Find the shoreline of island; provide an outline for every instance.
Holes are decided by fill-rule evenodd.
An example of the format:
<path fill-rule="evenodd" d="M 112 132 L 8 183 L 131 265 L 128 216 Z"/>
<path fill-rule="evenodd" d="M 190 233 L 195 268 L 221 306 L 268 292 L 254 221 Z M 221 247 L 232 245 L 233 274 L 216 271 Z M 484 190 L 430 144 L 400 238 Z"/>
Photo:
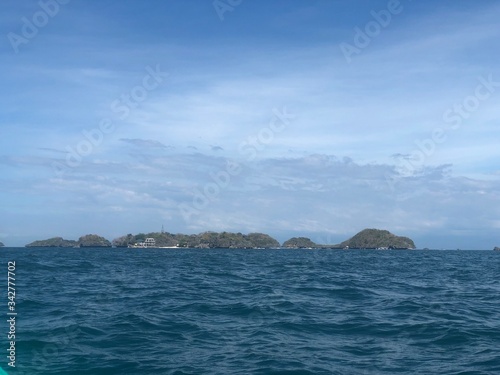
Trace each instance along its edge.
<path fill-rule="evenodd" d="M 180 249 L 184 248 L 205 249 L 219 248 L 224 249 L 348 249 L 406 250 L 417 249 L 411 238 L 395 235 L 386 230 L 372 229 L 364 229 L 349 239 L 338 244 L 318 244 L 306 237 L 293 237 L 281 243 L 269 235 L 262 233 L 252 233 L 246 234 L 230 232 L 204 232 L 197 234 L 174 234 L 162 231 L 149 233 L 129 234 L 116 238 L 110 241 L 105 238 L 95 234 L 89 234 L 81 237 L 77 240 L 67 240 L 61 237 L 55 237 L 44 240 L 39 240 L 29 243 L 24 247 L 81 248 L 93 247 L 106 248 L 129 248 L 142 249 L 147 248 Z"/>
<path fill-rule="evenodd" d="M 29 248 L 121 248 L 144 249 L 311 249 L 352 250 L 413 250 L 417 249 L 413 240 L 407 237 L 395 235 L 386 230 L 374 229 L 364 229 L 349 239 L 338 244 L 317 244 L 307 237 L 293 237 L 281 243 L 269 235 L 262 233 L 252 233 L 246 234 L 230 232 L 217 232 L 209 231 L 196 234 L 175 234 L 164 232 L 162 227 L 162 232 L 140 233 L 135 235 L 129 234 L 116 238 L 110 241 L 105 238 L 95 234 L 89 234 L 81 237 L 77 240 L 67 240 L 61 237 L 55 237 L 44 240 L 34 241 L 23 246 Z M 500 247 L 494 247 L 493 251 L 500 251 Z M 0 241 L 0 248 L 6 246 Z M 419 250 L 431 250 L 426 247 Z"/>

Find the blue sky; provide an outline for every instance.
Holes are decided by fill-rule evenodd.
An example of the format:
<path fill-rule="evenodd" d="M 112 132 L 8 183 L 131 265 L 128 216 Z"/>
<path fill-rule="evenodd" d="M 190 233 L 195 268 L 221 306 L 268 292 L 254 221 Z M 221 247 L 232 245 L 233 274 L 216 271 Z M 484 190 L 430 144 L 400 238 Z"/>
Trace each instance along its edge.
<path fill-rule="evenodd" d="M 497 1 L 266 1 L 262 0 L 120 1 L 45 0 L 20 2 L 11 0 L 1 3 L 0 116 L 0 240 L 11 247 L 59 235 L 72 240 L 91 232 L 111 239 L 127 233 L 159 231 L 163 225 L 168 232 L 196 233 L 208 230 L 270 233 L 280 241 L 301 234 L 321 243 L 338 243 L 367 227 L 384 229 L 413 238 L 419 247 L 489 249 L 500 244 L 500 158 L 498 121 L 500 117 L 500 51 L 498 47 L 500 7 Z"/>

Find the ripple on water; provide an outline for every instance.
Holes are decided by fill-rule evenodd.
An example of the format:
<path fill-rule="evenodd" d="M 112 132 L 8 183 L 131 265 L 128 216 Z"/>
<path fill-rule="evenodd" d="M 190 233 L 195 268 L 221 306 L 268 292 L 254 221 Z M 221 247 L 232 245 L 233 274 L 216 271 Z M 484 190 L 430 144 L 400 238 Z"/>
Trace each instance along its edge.
<path fill-rule="evenodd" d="M 19 293 L 16 304 L 21 315 L 19 322 L 18 360 L 27 373 L 59 375 L 76 374 L 324 374 L 500 374 L 500 360 L 496 350 L 500 345 L 500 312 L 498 308 L 500 269 L 500 257 L 488 252 L 348 251 L 252 250 L 149 250 L 145 252 L 126 249 L 83 249 L 51 250 L 17 249 L 12 255 L 7 248 L 2 257 L 14 255 L 19 265 L 17 272 Z"/>

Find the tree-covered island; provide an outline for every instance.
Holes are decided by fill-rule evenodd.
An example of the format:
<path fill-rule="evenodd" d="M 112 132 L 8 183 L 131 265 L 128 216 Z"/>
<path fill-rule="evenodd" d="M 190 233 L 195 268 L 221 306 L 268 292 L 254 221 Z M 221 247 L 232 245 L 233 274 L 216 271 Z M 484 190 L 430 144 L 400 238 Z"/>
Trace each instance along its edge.
<path fill-rule="evenodd" d="M 86 247 L 110 247 L 112 246 L 110 242 L 104 238 L 100 236 L 92 234 L 88 234 L 79 238 L 77 241 L 63 239 L 62 237 L 58 237 L 50 238 L 46 240 L 38 240 L 26 245 L 26 247 Z"/>
<path fill-rule="evenodd" d="M 386 230 L 370 229 L 365 229 L 349 239 L 339 244 L 331 245 L 317 244 L 308 238 L 304 237 L 295 237 L 288 240 L 283 243 L 283 247 L 288 248 L 309 248 L 350 249 L 415 249 L 416 247 L 414 243 L 410 238 L 406 237 L 397 236 Z"/>
<path fill-rule="evenodd" d="M 341 243 L 338 247 L 353 249 L 415 249 L 416 247 L 413 241 L 409 238 L 395 235 L 386 230 L 370 229 L 364 229 L 348 240 Z"/>
<path fill-rule="evenodd" d="M 294 237 L 284 242 L 282 246 L 286 248 L 316 248 L 319 246 L 310 239 L 306 237 Z"/>
<path fill-rule="evenodd" d="M 142 247 L 148 247 L 146 241 L 152 244 L 154 239 L 154 247 L 168 247 L 191 248 L 273 248 L 280 247 L 280 243 L 275 239 L 266 234 L 260 233 L 252 233 L 248 234 L 224 232 L 220 233 L 214 232 L 207 232 L 189 235 L 183 234 L 173 234 L 165 232 L 154 232 L 146 234 L 142 233 L 135 235 L 130 234 L 117 238 L 112 241 L 113 245 L 117 247 L 140 247 L 144 244 Z"/>
<path fill-rule="evenodd" d="M 252 233 L 248 234 L 225 232 L 205 232 L 198 234 L 174 234 L 166 232 L 157 232 L 133 234 L 129 234 L 116 238 L 111 242 L 100 236 L 91 234 L 80 237 L 77 241 L 71 240 L 66 240 L 61 237 L 56 237 L 27 244 L 26 247 L 105 247 L 160 248 L 192 248 L 207 249 L 211 248 L 244 249 L 268 248 L 319 249 L 415 249 L 415 243 L 407 237 L 397 236 L 385 230 L 371 229 L 365 229 L 346 241 L 336 245 L 327 245 L 317 244 L 307 237 L 294 237 L 286 241 L 282 245 L 275 239 L 267 234 L 259 233 Z"/>

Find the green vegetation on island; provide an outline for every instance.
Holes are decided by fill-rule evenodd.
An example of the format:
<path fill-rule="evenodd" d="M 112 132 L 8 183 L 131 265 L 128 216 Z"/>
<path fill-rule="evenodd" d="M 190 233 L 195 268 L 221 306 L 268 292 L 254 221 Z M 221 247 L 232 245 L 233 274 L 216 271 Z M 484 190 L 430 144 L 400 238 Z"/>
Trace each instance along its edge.
<path fill-rule="evenodd" d="M 369 249 L 415 249 L 415 244 L 410 238 L 406 237 L 397 236 L 386 230 L 370 229 L 364 229 L 348 240 L 345 241 L 337 246 L 342 248 Z"/>
<path fill-rule="evenodd" d="M 283 243 L 282 247 L 289 248 L 316 248 L 321 247 L 315 243 L 310 239 L 305 237 L 293 237 Z"/>
<path fill-rule="evenodd" d="M 56 237 L 45 240 L 38 240 L 26 245 L 26 247 L 74 247 L 78 245 L 77 241 L 70 240 L 66 240 L 61 237 Z"/>
<path fill-rule="evenodd" d="M 280 246 L 278 241 L 266 234 L 258 233 L 252 233 L 248 234 L 224 232 L 220 233 L 214 232 L 207 232 L 189 235 L 183 234 L 173 234 L 165 232 L 153 232 L 145 234 L 141 233 L 136 235 L 129 234 L 117 238 L 112 241 L 113 245 L 118 247 L 141 246 L 148 239 L 154 239 L 154 247 L 171 247 L 194 248 L 271 248 Z"/>
<path fill-rule="evenodd" d="M 27 247 L 66 247 L 64 248 L 73 247 L 111 247 L 111 243 L 104 238 L 96 235 L 89 234 L 84 236 L 80 237 L 78 241 L 70 240 L 66 240 L 61 237 L 56 237 L 45 240 L 38 240 L 24 246 Z"/>
<path fill-rule="evenodd" d="M 112 246 L 111 242 L 106 239 L 103 237 L 93 234 L 89 234 L 79 238 L 78 242 L 78 246 L 81 247 L 110 247 Z"/>
<path fill-rule="evenodd" d="M 211 248 L 268 248 L 279 247 L 280 245 L 278 241 L 266 234 L 260 233 L 251 233 L 247 235 L 240 233 L 236 233 L 224 232 L 220 233 L 214 232 L 206 232 L 196 235 L 174 235 L 179 240 L 178 245 L 180 247 Z"/>
<path fill-rule="evenodd" d="M 301 248 L 324 249 L 414 249 L 415 245 L 413 241 L 407 237 L 401 237 L 393 234 L 386 230 L 370 229 L 364 229 L 348 240 L 336 245 L 322 244 L 317 244 L 308 238 L 304 237 L 294 237 L 284 242 L 282 246 L 285 248 Z"/>
<path fill-rule="evenodd" d="M 116 238 L 111 242 L 104 238 L 97 235 L 87 235 L 80 237 L 78 241 L 68 240 L 58 237 L 36 241 L 26 245 L 26 247 L 109 247 L 113 246 L 118 247 L 171 247 L 194 248 L 273 248 L 280 247 L 280 243 L 275 239 L 266 234 L 258 233 L 252 233 L 248 234 L 223 232 L 222 233 L 210 232 L 189 235 L 183 234 L 173 234 L 165 232 L 153 232 L 149 233 L 140 233 L 135 235 L 129 234 Z"/>
<path fill-rule="evenodd" d="M 126 236 L 122 236 L 113 240 L 112 243 L 113 246 L 118 247 L 127 247 L 134 244 L 138 241 L 132 234 L 127 234 Z"/>
<path fill-rule="evenodd" d="M 284 248 L 307 249 L 311 248 L 318 249 L 322 248 L 339 249 L 415 249 L 415 243 L 407 237 L 397 236 L 386 230 L 370 229 L 365 229 L 348 240 L 336 245 L 327 245 L 317 244 L 307 237 L 294 237 L 284 242 L 281 246 L 277 240 L 266 234 L 260 233 L 252 233 L 248 234 L 225 232 L 218 233 L 209 231 L 197 234 L 173 234 L 166 232 L 139 233 L 135 235 L 129 234 L 116 238 L 111 242 L 104 238 L 94 234 L 90 234 L 80 237 L 78 241 L 66 240 L 61 237 L 56 237 L 45 240 L 31 242 L 26 247 L 127 247 L 141 248 L 143 247 L 156 248 L 222 248 L 234 249 L 239 248 Z"/>

